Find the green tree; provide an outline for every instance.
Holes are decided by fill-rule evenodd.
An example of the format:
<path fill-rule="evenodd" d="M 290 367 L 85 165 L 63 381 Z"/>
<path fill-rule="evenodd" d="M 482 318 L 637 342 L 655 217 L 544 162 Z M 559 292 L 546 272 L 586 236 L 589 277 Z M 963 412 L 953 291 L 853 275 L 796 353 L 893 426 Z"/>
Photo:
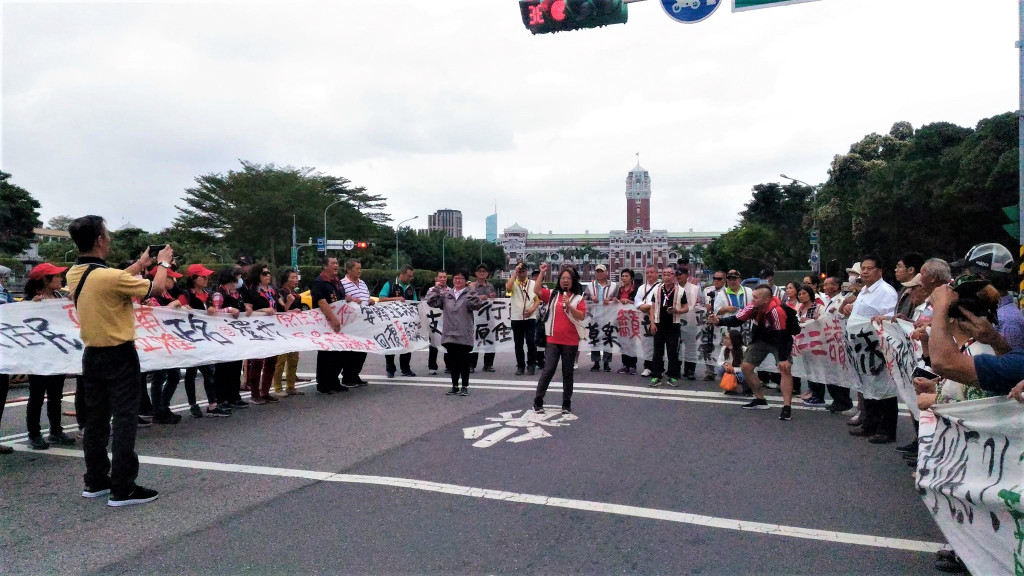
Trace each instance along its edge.
<path fill-rule="evenodd" d="M 179 206 L 173 228 L 191 231 L 199 244 L 222 245 L 232 251 L 232 258 L 241 253 L 276 264 L 289 261 L 293 215 L 301 239 L 323 235 L 325 208 L 337 202 L 328 212 L 328 227 L 330 239 L 351 239 L 379 244 L 383 224 L 389 220 L 382 196 L 367 193 L 364 187 L 352 187 L 347 179 L 318 172 L 312 168 L 278 167 L 272 164 L 264 165 L 241 161 L 242 169 L 224 174 L 211 173 L 195 178 L 196 186 L 186 189 L 185 206 Z M 365 255 L 370 262 L 375 259 L 376 249 Z"/>
<path fill-rule="evenodd" d="M 41 225 L 37 209 L 41 206 L 27 190 L 9 182 L 11 175 L 0 170 L 0 253 L 16 256 L 28 248 L 34 238 L 33 229 Z"/>
<path fill-rule="evenodd" d="M 73 219 L 71 216 L 65 215 L 58 215 L 49 219 L 46 224 L 46 228 L 53 230 L 67 231 Z"/>

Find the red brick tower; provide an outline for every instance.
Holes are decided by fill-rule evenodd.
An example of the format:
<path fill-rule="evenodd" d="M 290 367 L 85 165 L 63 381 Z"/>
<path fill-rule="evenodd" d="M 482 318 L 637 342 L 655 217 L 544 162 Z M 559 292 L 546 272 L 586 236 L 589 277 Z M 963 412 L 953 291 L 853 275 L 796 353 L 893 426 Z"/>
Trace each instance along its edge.
<path fill-rule="evenodd" d="M 649 173 L 640 166 L 638 162 L 635 168 L 629 172 L 626 182 L 626 231 L 640 230 L 650 232 L 650 203 L 651 189 Z"/>

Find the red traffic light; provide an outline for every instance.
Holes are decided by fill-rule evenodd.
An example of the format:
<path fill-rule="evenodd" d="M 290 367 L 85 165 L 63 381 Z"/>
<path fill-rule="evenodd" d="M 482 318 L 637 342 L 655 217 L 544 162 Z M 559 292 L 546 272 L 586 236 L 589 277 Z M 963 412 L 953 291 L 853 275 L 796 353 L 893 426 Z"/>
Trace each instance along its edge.
<path fill-rule="evenodd" d="M 360 249 L 364 249 L 368 247 L 368 243 L 366 242 L 359 242 L 355 245 Z"/>

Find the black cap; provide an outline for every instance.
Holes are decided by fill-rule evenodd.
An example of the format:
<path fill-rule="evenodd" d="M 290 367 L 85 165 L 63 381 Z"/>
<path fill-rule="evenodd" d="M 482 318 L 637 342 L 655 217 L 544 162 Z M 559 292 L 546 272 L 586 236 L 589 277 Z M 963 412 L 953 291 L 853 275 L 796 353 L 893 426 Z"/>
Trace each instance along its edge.
<path fill-rule="evenodd" d="M 246 255 L 242 255 L 238 257 L 236 264 L 240 266 L 252 266 L 252 259 Z"/>
<path fill-rule="evenodd" d="M 775 271 L 771 268 L 765 268 L 760 271 L 759 276 L 760 279 L 768 278 L 770 277 L 774 277 Z"/>

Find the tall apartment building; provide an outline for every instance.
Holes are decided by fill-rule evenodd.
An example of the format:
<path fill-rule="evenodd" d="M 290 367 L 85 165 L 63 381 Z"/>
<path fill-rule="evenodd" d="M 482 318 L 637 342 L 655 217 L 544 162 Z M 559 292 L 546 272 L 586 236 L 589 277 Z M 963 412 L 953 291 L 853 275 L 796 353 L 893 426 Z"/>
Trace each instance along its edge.
<path fill-rule="evenodd" d="M 460 210 L 442 209 L 428 216 L 428 230 L 441 230 L 445 232 L 448 237 L 458 238 L 462 238 L 462 214 Z"/>

